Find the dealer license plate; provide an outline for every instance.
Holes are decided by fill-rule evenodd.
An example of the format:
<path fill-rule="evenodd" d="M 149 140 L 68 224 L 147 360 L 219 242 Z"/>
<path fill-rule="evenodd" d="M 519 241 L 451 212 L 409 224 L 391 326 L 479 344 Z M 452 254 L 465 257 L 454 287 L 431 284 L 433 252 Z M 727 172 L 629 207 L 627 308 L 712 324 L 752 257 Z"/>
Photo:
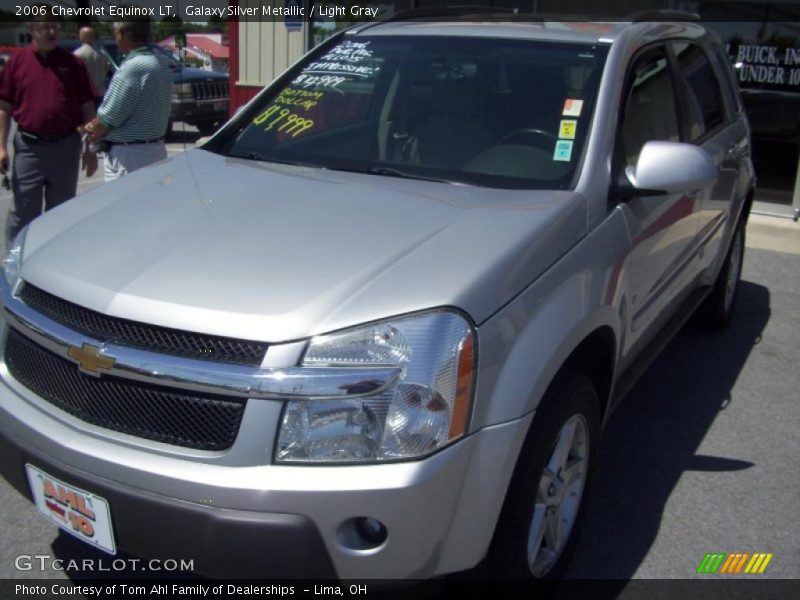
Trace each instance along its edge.
<path fill-rule="evenodd" d="M 117 554 L 112 530 L 109 505 L 105 499 L 70 485 L 55 478 L 27 463 L 26 470 L 35 503 L 40 512 L 68 533 L 110 554 Z"/>

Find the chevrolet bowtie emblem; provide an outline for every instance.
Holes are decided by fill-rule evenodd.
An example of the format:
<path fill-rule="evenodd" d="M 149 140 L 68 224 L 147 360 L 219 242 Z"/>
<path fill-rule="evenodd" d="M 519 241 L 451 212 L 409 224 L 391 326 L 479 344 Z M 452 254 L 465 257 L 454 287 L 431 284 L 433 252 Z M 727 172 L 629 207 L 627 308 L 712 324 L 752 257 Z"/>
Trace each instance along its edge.
<path fill-rule="evenodd" d="M 69 347 L 68 356 L 77 362 L 81 371 L 88 374 L 96 376 L 100 376 L 100 369 L 108 370 L 112 368 L 116 362 L 115 358 L 100 355 L 100 349 L 85 343 L 80 348 L 73 346 Z"/>

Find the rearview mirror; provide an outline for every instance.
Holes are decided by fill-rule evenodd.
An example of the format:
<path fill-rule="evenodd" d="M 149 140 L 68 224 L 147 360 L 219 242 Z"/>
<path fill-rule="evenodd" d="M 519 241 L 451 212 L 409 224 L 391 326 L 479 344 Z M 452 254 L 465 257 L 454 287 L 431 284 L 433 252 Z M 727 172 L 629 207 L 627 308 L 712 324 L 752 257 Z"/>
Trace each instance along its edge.
<path fill-rule="evenodd" d="M 625 175 L 634 195 L 652 195 L 660 193 L 667 194 L 694 191 L 714 184 L 717 179 L 717 169 L 714 162 L 706 151 L 692 144 L 664 141 L 649 141 L 643 146 L 635 167 L 626 166 Z"/>

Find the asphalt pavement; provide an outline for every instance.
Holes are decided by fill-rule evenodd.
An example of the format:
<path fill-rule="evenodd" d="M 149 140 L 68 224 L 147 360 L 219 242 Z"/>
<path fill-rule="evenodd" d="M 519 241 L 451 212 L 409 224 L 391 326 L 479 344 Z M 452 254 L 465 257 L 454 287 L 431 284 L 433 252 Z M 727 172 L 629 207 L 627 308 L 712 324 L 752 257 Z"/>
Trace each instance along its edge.
<path fill-rule="evenodd" d="M 706 553 L 773 553 L 772 560 L 760 578 L 800 579 L 800 520 L 797 516 L 800 491 L 800 224 L 772 217 L 753 217 L 748 230 L 748 244 L 736 313 L 730 326 L 721 333 L 710 334 L 687 327 L 674 339 L 616 411 L 601 441 L 598 476 L 583 533 L 567 576 L 580 579 L 638 580 L 709 578 L 695 573 Z M 0 578 L 66 578 L 66 572 L 33 564 L 30 569 L 19 569 L 19 556 L 45 555 L 66 560 L 101 557 L 96 551 L 61 533 L 42 518 L 31 504 L 0 480 Z M 171 155 L 192 146 L 199 134 L 187 130 L 172 137 L 168 149 Z M 80 182 L 81 193 L 102 183 L 101 174 Z M 0 194 L 0 214 L 4 219 L 9 196 Z"/>
<path fill-rule="evenodd" d="M 800 521 L 797 517 L 800 482 L 800 297 L 800 253 L 777 252 L 749 246 L 747 250 L 734 320 L 723 332 L 711 334 L 687 327 L 672 341 L 612 417 L 601 444 L 599 476 L 581 542 L 569 573 L 575 578 L 680 578 L 705 577 L 695 573 L 706 553 L 774 553 L 762 578 L 800 578 Z M 792 223 L 792 238 L 800 241 L 800 225 Z"/>

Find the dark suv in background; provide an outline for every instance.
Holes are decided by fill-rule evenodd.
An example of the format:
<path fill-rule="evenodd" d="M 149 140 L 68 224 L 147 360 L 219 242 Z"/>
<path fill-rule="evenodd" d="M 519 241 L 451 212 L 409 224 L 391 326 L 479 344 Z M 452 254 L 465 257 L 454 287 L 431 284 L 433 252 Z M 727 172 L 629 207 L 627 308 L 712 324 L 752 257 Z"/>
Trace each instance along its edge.
<path fill-rule="evenodd" d="M 169 50 L 156 44 L 151 44 L 151 48 L 156 54 L 170 69 L 173 79 L 170 120 L 168 132 L 173 129 L 173 123 L 182 121 L 196 127 L 202 135 L 210 135 L 229 118 L 229 87 L 227 74 L 187 67 L 174 58 Z M 103 39 L 99 44 L 100 48 L 106 56 L 113 70 L 109 75 L 109 79 L 122 61 L 114 40 Z M 72 52 L 79 46 L 78 40 L 61 40 L 60 45 Z"/>

